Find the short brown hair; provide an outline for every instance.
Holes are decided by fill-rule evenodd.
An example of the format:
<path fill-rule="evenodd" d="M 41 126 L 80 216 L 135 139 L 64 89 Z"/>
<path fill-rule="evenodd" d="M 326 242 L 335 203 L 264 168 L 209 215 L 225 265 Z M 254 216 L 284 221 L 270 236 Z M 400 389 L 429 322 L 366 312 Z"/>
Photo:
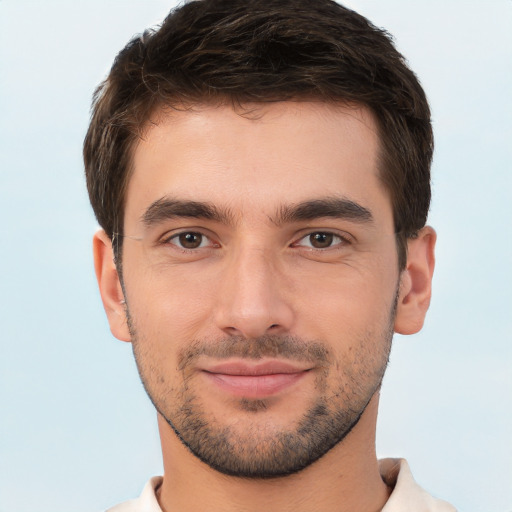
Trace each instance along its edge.
<path fill-rule="evenodd" d="M 433 150 L 433 139 L 429 107 L 423 89 L 386 32 L 375 27 L 364 17 L 330 0 L 197 0 L 171 11 L 158 30 L 147 31 L 131 40 L 117 57 L 108 76 L 94 94 L 91 122 L 84 143 L 84 160 L 90 200 L 99 223 L 110 237 L 123 233 L 125 192 L 130 175 L 132 149 L 152 113 L 159 107 L 179 108 L 184 105 L 231 102 L 239 107 L 246 103 L 297 100 L 356 103 L 368 107 L 378 120 L 381 142 L 380 177 L 391 196 L 397 241 L 400 270 L 406 266 L 407 239 L 415 236 L 425 224 L 430 202 L 430 168 Z"/>

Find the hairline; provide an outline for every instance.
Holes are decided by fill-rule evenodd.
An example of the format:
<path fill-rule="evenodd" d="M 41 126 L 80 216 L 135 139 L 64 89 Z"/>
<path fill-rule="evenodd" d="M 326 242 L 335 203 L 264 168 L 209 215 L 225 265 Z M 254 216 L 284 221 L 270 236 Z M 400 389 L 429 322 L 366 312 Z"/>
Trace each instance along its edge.
<path fill-rule="evenodd" d="M 257 101 L 253 99 L 244 101 L 230 95 L 221 93 L 213 97 L 198 96 L 195 100 L 191 98 L 185 99 L 179 96 L 157 102 L 148 110 L 144 119 L 140 120 L 136 130 L 131 132 L 131 137 L 127 142 L 128 159 L 122 183 L 119 191 L 120 201 L 114 224 L 114 232 L 111 237 L 113 245 L 116 237 L 114 255 L 120 276 L 122 267 L 122 242 L 124 231 L 124 224 L 127 193 L 130 181 L 134 171 L 134 155 L 140 143 L 147 135 L 151 128 L 172 115 L 173 112 L 187 112 L 200 111 L 205 108 L 218 108 L 229 106 L 238 114 L 249 119 L 257 120 L 259 116 L 251 116 L 251 114 L 261 110 L 261 107 L 283 102 L 296 103 L 317 103 L 348 110 L 361 109 L 369 113 L 375 124 L 377 140 L 376 170 L 378 179 L 388 197 L 391 204 L 394 226 L 396 227 L 395 199 L 391 187 L 385 182 L 384 175 L 390 159 L 389 151 L 382 132 L 382 124 L 378 114 L 373 107 L 364 102 L 345 98 L 326 98 L 319 94 L 291 95 L 285 98 L 271 97 L 267 100 Z M 413 238 L 415 234 L 408 236 L 395 230 L 399 270 L 404 270 L 407 253 L 406 239 Z M 256 108 L 245 108 L 253 105 Z"/>

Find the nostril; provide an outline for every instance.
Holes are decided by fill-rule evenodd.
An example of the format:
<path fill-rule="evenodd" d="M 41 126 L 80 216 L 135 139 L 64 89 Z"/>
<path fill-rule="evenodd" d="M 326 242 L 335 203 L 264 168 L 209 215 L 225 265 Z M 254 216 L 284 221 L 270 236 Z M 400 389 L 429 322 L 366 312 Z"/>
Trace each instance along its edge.
<path fill-rule="evenodd" d="M 268 328 L 271 329 L 280 327 L 277 325 L 279 324 L 273 324 Z"/>

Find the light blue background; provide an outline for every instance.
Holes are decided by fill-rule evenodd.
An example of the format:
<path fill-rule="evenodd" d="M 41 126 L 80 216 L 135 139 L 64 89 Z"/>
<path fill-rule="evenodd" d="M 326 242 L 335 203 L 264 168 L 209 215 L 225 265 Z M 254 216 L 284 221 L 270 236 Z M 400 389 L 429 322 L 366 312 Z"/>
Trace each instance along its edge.
<path fill-rule="evenodd" d="M 111 338 L 96 289 L 91 256 L 91 238 L 96 226 L 85 191 L 81 155 L 92 90 L 107 72 L 114 56 L 132 35 L 161 20 L 173 4 L 165 1 L 58 1 L 0 0 L 0 318 L 0 512 L 54 512 L 95 511 L 138 494 L 149 476 L 162 472 L 155 414 L 140 385 L 129 346 Z M 512 511 L 512 132 L 512 4 L 511 0 L 352 1 L 348 4 L 394 34 L 398 46 L 420 78 L 431 100 L 437 145 L 433 170 L 433 202 L 430 220 L 439 234 L 433 303 L 423 332 L 413 337 L 397 337 L 383 391 L 378 436 L 379 456 L 407 456 L 417 480 L 427 489 L 469 512 Z"/>

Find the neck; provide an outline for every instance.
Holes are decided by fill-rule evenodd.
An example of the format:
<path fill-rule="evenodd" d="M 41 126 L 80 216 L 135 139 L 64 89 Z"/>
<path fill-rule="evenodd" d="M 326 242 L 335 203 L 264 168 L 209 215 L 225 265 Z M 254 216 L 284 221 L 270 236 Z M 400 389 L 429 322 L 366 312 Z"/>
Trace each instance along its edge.
<path fill-rule="evenodd" d="M 163 512 L 191 512 L 207 509 L 211 512 L 254 512 L 264 510 L 271 512 L 315 512 L 346 512 L 356 510 L 363 512 L 375 512 L 382 509 L 390 493 L 380 475 L 375 450 L 375 433 L 378 402 L 378 393 L 372 399 L 358 423 L 345 439 L 312 465 L 296 474 L 284 477 L 265 480 L 233 477 L 224 475 L 212 469 L 194 456 L 183 445 L 163 418 L 159 416 L 159 421 L 164 463 L 164 478 L 158 497 Z"/>

